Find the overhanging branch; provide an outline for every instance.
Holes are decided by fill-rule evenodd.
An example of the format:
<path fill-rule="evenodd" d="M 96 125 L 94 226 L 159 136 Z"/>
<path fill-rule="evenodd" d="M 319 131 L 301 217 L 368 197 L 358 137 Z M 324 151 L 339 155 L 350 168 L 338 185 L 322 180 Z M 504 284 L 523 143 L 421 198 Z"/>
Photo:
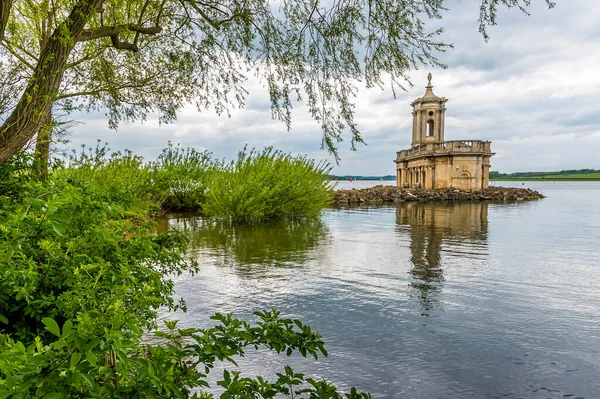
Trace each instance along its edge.
<path fill-rule="evenodd" d="M 0 0 L 0 40 L 2 40 L 4 36 L 5 30 L 10 16 L 10 12 L 13 4 L 13 0 Z"/>
<path fill-rule="evenodd" d="M 138 34 L 151 35 L 155 35 L 161 32 L 162 30 L 161 26 L 145 27 L 134 24 L 126 24 L 128 25 L 123 25 L 111 27 L 101 27 L 94 29 L 84 29 L 77 42 L 81 42 L 93 40 L 105 37 L 111 37 L 112 46 L 117 49 L 126 50 L 135 52 L 140 51 L 136 43 L 131 43 L 119 40 L 121 33 L 127 30 Z"/>

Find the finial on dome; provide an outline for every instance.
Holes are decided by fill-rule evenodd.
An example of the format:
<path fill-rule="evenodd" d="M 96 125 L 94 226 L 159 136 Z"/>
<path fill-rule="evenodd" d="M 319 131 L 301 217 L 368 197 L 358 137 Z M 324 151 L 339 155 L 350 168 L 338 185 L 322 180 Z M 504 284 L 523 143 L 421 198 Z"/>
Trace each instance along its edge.
<path fill-rule="evenodd" d="M 428 82 L 428 86 L 426 87 L 433 87 L 431 86 L 432 74 L 430 73 L 429 72 L 427 76 Z"/>

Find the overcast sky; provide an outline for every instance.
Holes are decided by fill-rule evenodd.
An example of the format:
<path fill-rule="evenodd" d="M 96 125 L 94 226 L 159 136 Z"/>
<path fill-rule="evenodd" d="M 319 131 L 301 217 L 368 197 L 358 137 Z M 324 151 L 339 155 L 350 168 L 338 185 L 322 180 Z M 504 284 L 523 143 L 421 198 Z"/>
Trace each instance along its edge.
<path fill-rule="evenodd" d="M 438 23 L 446 29 L 442 41 L 454 43 L 455 47 L 439 57 L 449 66 L 446 70 L 424 69 L 409 72 L 415 86 L 407 92 L 400 92 L 395 100 L 390 90 L 370 89 L 360 91 L 357 100 L 357 121 L 367 145 L 359 145 L 357 152 L 349 151 L 349 142 L 340 143 L 341 163 L 333 168 L 336 174 L 365 175 L 394 174 L 395 152 L 410 147 L 412 122 L 410 102 L 424 93 L 427 73 L 432 72 L 435 95 L 448 97 L 445 140 L 479 139 L 492 141 L 492 169 L 504 172 L 593 168 L 600 169 L 600 22 L 600 2 L 596 0 L 557 0 L 554 10 L 548 10 L 543 0 L 534 0 L 529 17 L 516 10 L 501 10 L 496 27 L 490 29 L 491 40 L 486 43 L 478 32 L 477 16 L 480 0 L 448 1 L 451 8 Z M 246 109 L 232 111 L 232 118 L 196 111 L 193 106 L 181 112 L 176 123 L 161 126 L 152 118 L 142 124 L 122 124 L 117 132 L 110 130 L 102 114 L 79 114 L 73 117 L 85 123 L 74 127 L 69 147 L 77 147 L 83 143 L 95 145 L 96 139 L 107 141 L 112 150 L 128 148 L 152 160 L 169 141 L 209 151 L 219 158 L 233 158 L 244 143 L 259 148 L 269 145 L 287 152 L 305 154 L 318 159 L 334 160 L 326 151 L 320 149 L 321 133 L 318 124 L 311 119 L 304 108 L 296 108 L 293 114 L 292 130 L 288 132 L 284 124 L 270 119 L 270 105 L 266 90 L 255 82 L 250 82 Z"/>

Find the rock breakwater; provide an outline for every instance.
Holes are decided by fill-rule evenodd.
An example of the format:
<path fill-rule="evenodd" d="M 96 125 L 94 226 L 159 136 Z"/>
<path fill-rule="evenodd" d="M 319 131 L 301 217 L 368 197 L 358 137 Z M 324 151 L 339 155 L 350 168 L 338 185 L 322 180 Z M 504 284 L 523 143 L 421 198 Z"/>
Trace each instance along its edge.
<path fill-rule="evenodd" d="M 401 188 L 393 186 L 387 186 L 379 185 L 369 188 L 361 189 L 341 190 L 335 191 L 333 197 L 333 202 L 338 204 L 349 203 L 372 203 L 413 201 L 520 201 L 544 198 L 542 194 L 536 191 L 526 188 L 517 188 L 491 187 L 480 190 L 461 190 L 453 188 L 427 189 L 417 189 Z"/>

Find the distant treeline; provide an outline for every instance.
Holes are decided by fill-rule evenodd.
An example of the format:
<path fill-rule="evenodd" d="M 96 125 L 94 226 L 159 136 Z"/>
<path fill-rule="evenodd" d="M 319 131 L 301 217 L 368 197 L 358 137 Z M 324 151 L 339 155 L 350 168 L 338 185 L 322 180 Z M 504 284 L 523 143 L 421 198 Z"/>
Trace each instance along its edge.
<path fill-rule="evenodd" d="M 332 175 L 328 175 L 331 180 L 343 181 L 344 180 L 349 181 L 350 179 L 355 180 L 393 180 L 391 181 L 396 180 L 396 176 L 394 175 L 376 176 L 364 176 L 346 175 L 342 176 Z"/>
<path fill-rule="evenodd" d="M 600 179 L 600 170 L 592 169 L 579 169 L 577 170 L 567 170 L 544 172 L 525 172 L 505 173 L 501 173 L 497 171 L 490 171 L 489 175 L 490 179 Z"/>
<path fill-rule="evenodd" d="M 501 173 L 497 171 L 490 171 L 489 174 L 490 179 L 497 180 L 525 179 L 532 180 L 554 179 L 557 180 L 561 179 L 568 180 L 600 180 L 600 169 L 580 169 L 576 170 L 568 170 L 541 172 L 527 172 Z M 329 179 L 338 181 L 361 180 L 365 180 L 378 181 L 383 180 L 388 181 L 392 181 L 396 180 L 396 175 L 375 176 L 345 175 L 341 176 L 337 175 L 328 175 Z"/>

